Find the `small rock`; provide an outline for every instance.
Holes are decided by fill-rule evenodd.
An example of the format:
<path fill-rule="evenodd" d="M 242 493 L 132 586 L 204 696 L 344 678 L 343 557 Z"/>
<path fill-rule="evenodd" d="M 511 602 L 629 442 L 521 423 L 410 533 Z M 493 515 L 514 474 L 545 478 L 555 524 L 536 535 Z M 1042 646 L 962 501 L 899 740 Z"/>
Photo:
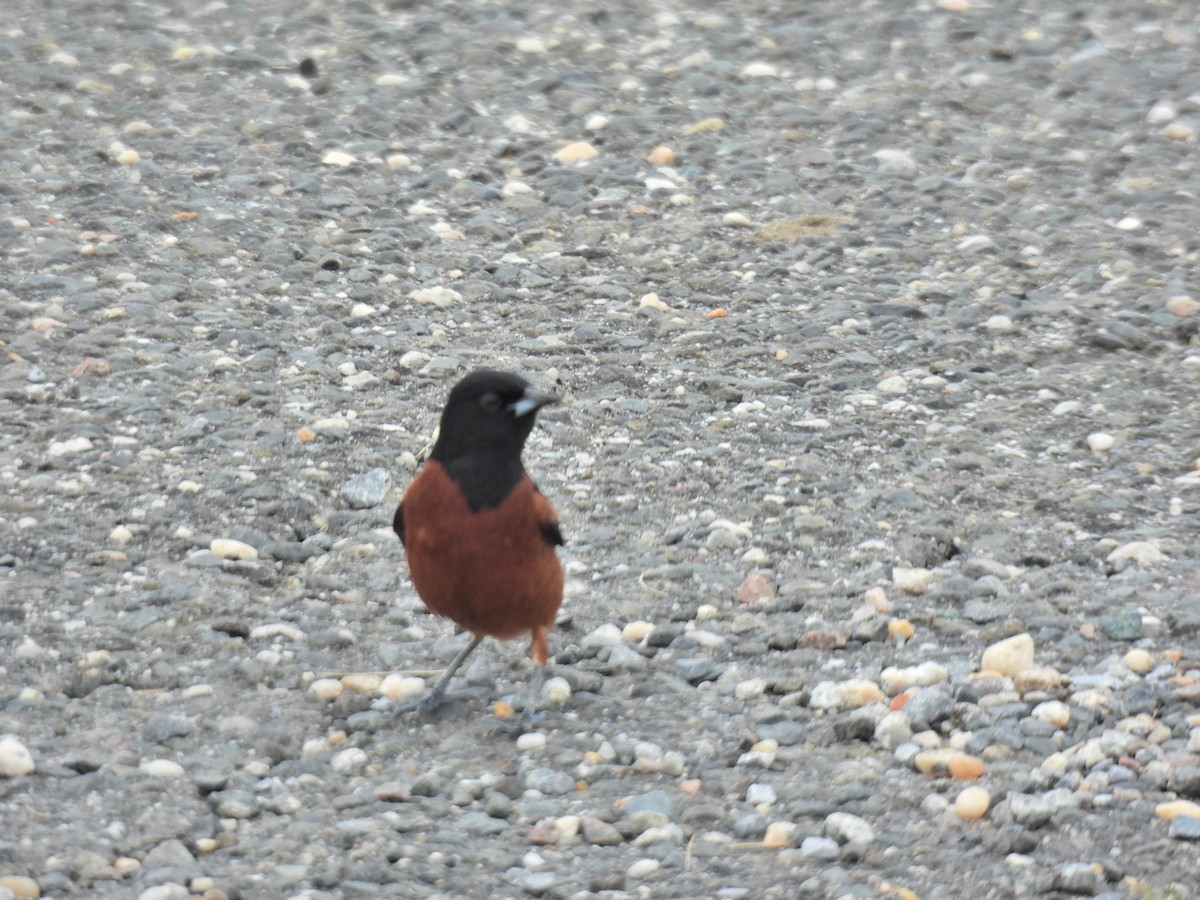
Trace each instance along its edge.
<path fill-rule="evenodd" d="M 812 690 L 809 706 L 815 709 L 850 709 L 863 707 L 871 703 L 884 701 L 885 695 L 874 682 L 864 679 L 857 679 L 843 682 L 820 682 Z"/>
<path fill-rule="evenodd" d="M 1113 640 L 1126 641 L 1137 640 L 1143 633 L 1143 624 L 1141 615 L 1136 608 L 1127 606 L 1110 611 L 1099 617 L 1096 624 L 1100 631 L 1107 637 Z"/>
<path fill-rule="evenodd" d="M 918 595 L 924 593 L 932 580 L 933 575 L 932 571 L 923 568 L 895 567 L 892 571 L 892 582 L 895 587 L 909 594 Z"/>
<path fill-rule="evenodd" d="M 825 860 L 834 860 L 838 858 L 839 850 L 837 841 L 829 837 L 817 836 L 808 836 L 802 841 L 799 849 L 802 856 L 812 859 Z"/>
<path fill-rule="evenodd" d="M 653 165 L 658 166 L 669 165 L 673 163 L 675 159 L 674 151 L 670 148 L 665 146 L 658 146 L 648 155 L 647 160 Z"/>
<path fill-rule="evenodd" d="M 1186 318 L 1195 316 L 1200 310 L 1200 302 L 1189 296 L 1183 295 L 1178 295 L 1169 298 L 1166 302 L 1166 309 L 1172 314 L 1178 317 Z"/>
<path fill-rule="evenodd" d="M 1099 891 L 1103 882 L 1104 871 L 1101 865 L 1079 862 L 1065 864 L 1057 874 L 1054 880 L 1054 884 L 1057 889 L 1066 893 L 1084 895 L 1094 895 Z"/>
<path fill-rule="evenodd" d="M 391 476 L 387 469 L 374 468 L 351 479 L 342 486 L 340 493 L 343 500 L 353 509 L 364 509 L 376 507 L 384 498 L 391 484 Z"/>
<path fill-rule="evenodd" d="M 758 570 L 752 570 L 744 578 L 737 591 L 737 603 L 742 604 L 751 604 L 767 602 L 775 598 L 776 594 L 775 588 L 765 576 Z"/>
<path fill-rule="evenodd" d="M 999 641 L 988 647 L 982 655 L 981 666 L 983 670 L 996 672 L 1003 675 L 1013 676 L 1020 672 L 1033 666 L 1035 649 L 1033 638 L 1026 632 Z"/>
<path fill-rule="evenodd" d="M 841 844 L 867 845 L 871 843 L 875 836 L 874 828 L 864 819 L 853 814 L 842 812 L 835 812 L 826 817 L 824 824 L 825 835 Z"/>
<path fill-rule="evenodd" d="M 1138 674 L 1146 674 L 1153 668 L 1154 662 L 1153 656 L 1146 649 L 1136 648 L 1127 652 L 1123 658 L 1123 661 L 1130 670 Z"/>
<path fill-rule="evenodd" d="M 18 738 L 12 735 L 7 735 L 0 739 L 0 777 L 14 777 L 34 773 L 36 766 L 32 754 Z"/>
<path fill-rule="evenodd" d="M 1155 808 L 1156 815 L 1171 822 L 1176 818 L 1182 816 L 1200 819 L 1200 804 L 1189 800 L 1176 800 L 1158 804 Z"/>
<path fill-rule="evenodd" d="M 12 897 L 24 900 L 38 900 L 42 895 L 38 883 L 31 877 L 15 875 L 0 876 L 0 889 L 6 890 L 11 893 Z"/>
<path fill-rule="evenodd" d="M 553 158 L 559 162 L 567 163 L 591 160 L 599 156 L 599 149 L 584 140 L 566 145 L 553 154 Z"/>
<path fill-rule="evenodd" d="M 990 796 L 987 790 L 978 786 L 970 786 L 960 792 L 954 802 L 954 811 L 959 818 L 968 821 L 976 820 L 982 817 L 987 811 L 990 805 Z"/>
<path fill-rule="evenodd" d="M 259 556 L 258 550 L 254 547 L 241 541 L 227 538 L 218 538 L 212 540 L 209 548 L 212 555 L 222 559 L 245 560 L 257 560 Z"/>
<path fill-rule="evenodd" d="M 74 455 L 93 449 L 93 442 L 85 437 L 76 437 L 65 440 L 52 442 L 47 451 L 47 456 L 56 457 Z"/>
<path fill-rule="evenodd" d="M 1115 443 L 1114 437 L 1110 434 L 1103 432 L 1095 432 L 1088 435 L 1086 439 L 1086 443 L 1089 448 L 1095 452 L 1099 453 L 1111 450 Z"/>
<path fill-rule="evenodd" d="M 1174 818 L 1171 822 L 1168 834 L 1172 839 L 1192 841 L 1200 841 L 1200 817 L 1181 815 Z"/>

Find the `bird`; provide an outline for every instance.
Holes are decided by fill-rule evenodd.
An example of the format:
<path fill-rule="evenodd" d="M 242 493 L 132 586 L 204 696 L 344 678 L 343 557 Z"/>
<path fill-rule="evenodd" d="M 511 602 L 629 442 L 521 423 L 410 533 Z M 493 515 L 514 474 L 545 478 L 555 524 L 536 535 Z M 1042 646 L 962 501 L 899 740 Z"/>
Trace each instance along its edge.
<path fill-rule="evenodd" d="M 425 697 L 400 711 L 429 711 L 442 703 L 451 677 L 486 636 L 504 640 L 530 635 L 530 655 L 535 665 L 525 712 L 531 711 L 539 694 L 548 658 L 548 634 L 556 620 L 563 599 L 563 569 L 556 550 L 565 543 L 556 512 L 526 472 L 521 456 L 540 409 L 559 401 L 558 395 L 537 389 L 518 374 L 482 368 L 465 375 L 451 390 L 441 414 L 438 434 L 429 456 L 407 489 L 394 515 L 393 527 L 403 546 L 415 591 L 430 612 L 449 619 L 472 636 Z"/>

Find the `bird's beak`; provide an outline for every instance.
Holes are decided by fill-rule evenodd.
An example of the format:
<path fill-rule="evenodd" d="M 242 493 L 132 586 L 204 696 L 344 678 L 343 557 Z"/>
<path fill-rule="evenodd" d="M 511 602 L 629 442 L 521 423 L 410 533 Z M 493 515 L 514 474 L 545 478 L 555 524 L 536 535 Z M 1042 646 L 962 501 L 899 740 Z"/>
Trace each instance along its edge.
<path fill-rule="evenodd" d="M 531 386 L 526 386 L 523 395 L 507 407 L 516 418 L 521 418 L 547 405 L 559 402 L 558 395 L 539 390 Z"/>

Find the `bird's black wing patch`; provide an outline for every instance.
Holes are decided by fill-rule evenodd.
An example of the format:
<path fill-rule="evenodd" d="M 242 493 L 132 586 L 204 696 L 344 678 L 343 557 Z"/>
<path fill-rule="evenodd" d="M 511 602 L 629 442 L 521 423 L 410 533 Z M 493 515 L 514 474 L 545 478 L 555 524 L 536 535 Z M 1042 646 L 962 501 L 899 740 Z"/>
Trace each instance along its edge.
<path fill-rule="evenodd" d="M 543 535 L 547 542 L 552 546 L 563 546 L 565 543 L 558 521 L 546 521 L 541 523 L 540 528 Z"/>
<path fill-rule="evenodd" d="M 393 521 L 393 529 L 397 534 L 403 546 L 405 543 L 405 535 L 403 511 L 403 501 L 398 506 Z"/>

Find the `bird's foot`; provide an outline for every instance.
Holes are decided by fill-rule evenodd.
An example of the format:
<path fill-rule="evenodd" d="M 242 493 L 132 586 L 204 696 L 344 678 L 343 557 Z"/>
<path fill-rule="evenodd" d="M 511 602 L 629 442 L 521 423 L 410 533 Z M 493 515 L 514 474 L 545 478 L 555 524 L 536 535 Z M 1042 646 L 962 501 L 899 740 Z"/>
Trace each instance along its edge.
<path fill-rule="evenodd" d="M 463 693 L 451 693 L 444 691 L 432 691 L 417 700 L 403 705 L 396 708 L 396 715 L 406 715 L 412 713 L 424 716 L 450 703 L 474 699 L 474 695 Z"/>

